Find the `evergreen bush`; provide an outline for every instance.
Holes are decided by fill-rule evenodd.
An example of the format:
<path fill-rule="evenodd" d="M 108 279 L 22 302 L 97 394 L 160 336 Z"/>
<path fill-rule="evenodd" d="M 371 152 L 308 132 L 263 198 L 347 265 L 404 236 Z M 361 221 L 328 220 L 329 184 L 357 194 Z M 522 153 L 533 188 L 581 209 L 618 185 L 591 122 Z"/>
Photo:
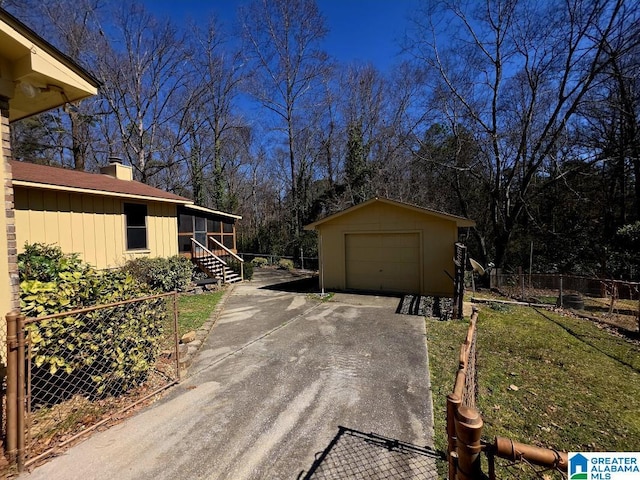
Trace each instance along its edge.
<path fill-rule="evenodd" d="M 261 268 L 267 266 L 269 263 L 267 259 L 263 257 L 255 257 L 250 263 L 255 267 Z"/>
<path fill-rule="evenodd" d="M 168 292 L 176 290 L 181 291 L 185 289 L 191 281 L 193 273 L 193 264 L 185 257 L 177 255 L 166 258 L 156 258 L 142 257 L 128 261 L 123 268 L 124 271 L 129 273 L 138 280 L 147 284 L 154 290 L 164 292 Z"/>
<path fill-rule="evenodd" d="M 288 270 L 292 270 L 294 267 L 293 261 L 289 259 L 280 259 L 278 262 L 278 267 L 279 269 Z"/>
<path fill-rule="evenodd" d="M 58 403 L 78 393 L 94 398 L 109 395 L 119 395 L 140 384 L 145 380 L 159 353 L 164 327 L 168 318 L 165 298 L 149 300 L 29 323 L 26 328 L 30 336 L 32 369 L 31 374 L 33 404 L 49 405 Z M 129 273 L 120 270 L 99 272 L 73 255 L 63 254 L 59 247 L 39 244 L 25 246 L 25 252 L 19 256 L 21 310 L 27 317 L 39 317 L 92 306 L 113 303 L 150 295 L 149 287 L 133 278 Z"/>

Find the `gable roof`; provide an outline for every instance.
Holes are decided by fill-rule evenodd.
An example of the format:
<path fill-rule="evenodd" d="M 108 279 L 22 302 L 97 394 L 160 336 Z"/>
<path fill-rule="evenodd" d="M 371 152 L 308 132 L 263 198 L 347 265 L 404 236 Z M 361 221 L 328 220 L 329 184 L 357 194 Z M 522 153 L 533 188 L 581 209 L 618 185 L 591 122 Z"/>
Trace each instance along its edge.
<path fill-rule="evenodd" d="M 11 160 L 10 162 L 14 186 L 20 186 L 53 190 L 62 190 L 71 192 L 92 194 L 182 204 L 193 204 L 192 200 L 162 190 L 133 180 L 120 180 L 105 174 L 98 174 L 30 163 Z"/>
<path fill-rule="evenodd" d="M 304 230 L 314 230 L 319 226 L 327 222 L 360 209 L 376 203 L 381 203 L 417 212 L 418 213 L 434 216 L 446 220 L 454 221 L 458 227 L 473 227 L 477 224 L 472 220 L 462 217 L 441 212 L 434 210 L 380 197 L 374 197 L 374 198 L 331 215 L 305 226 Z"/>

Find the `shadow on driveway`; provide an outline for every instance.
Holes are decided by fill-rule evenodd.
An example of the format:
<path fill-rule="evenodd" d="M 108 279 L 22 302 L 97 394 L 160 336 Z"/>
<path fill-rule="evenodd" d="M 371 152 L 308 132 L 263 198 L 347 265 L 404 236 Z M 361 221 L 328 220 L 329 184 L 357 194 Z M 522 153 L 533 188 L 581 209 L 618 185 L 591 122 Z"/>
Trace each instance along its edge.
<path fill-rule="evenodd" d="M 340 426 L 338 432 L 323 452 L 318 456 L 308 472 L 302 472 L 297 476 L 298 480 L 345 479 L 368 479 L 375 478 L 394 479 L 405 478 L 438 479 L 436 462 L 446 462 L 445 456 L 437 451 L 392 439 L 372 433 L 366 433 Z"/>
<path fill-rule="evenodd" d="M 313 275 L 315 276 L 306 277 L 283 282 L 270 284 L 260 287 L 260 289 L 293 293 L 319 293 L 319 286 L 318 275 Z"/>

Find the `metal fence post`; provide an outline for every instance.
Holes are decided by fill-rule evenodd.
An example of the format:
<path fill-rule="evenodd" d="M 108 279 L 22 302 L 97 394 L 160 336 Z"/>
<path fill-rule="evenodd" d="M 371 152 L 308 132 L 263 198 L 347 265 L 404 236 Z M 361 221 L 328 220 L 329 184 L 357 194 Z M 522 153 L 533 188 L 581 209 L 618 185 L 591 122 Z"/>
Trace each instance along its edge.
<path fill-rule="evenodd" d="M 6 448 L 8 458 L 10 463 L 15 463 L 17 454 L 17 412 L 18 370 L 17 331 L 17 320 L 20 314 L 16 310 L 6 315 L 7 329 L 7 375 L 6 398 Z"/>
<path fill-rule="evenodd" d="M 173 325 L 174 333 L 173 337 L 174 342 L 173 349 L 175 355 L 176 369 L 176 377 L 177 381 L 181 381 L 180 362 L 179 343 L 178 318 L 178 302 L 177 304 L 178 295 L 177 291 L 173 291 Z"/>
<path fill-rule="evenodd" d="M 17 434 L 17 460 L 18 472 L 23 472 L 25 464 L 25 415 L 26 411 L 25 396 L 25 389 L 26 385 L 25 376 L 25 316 L 21 314 L 17 319 L 17 410 L 17 420 L 16 424 Z"/>
<path fill-rule="evenodd" d="M 562 307 L 563 305 L 563 277 L 564 276 L 560 275 L 559 280 L 559 305 L 557 306 Z"/>

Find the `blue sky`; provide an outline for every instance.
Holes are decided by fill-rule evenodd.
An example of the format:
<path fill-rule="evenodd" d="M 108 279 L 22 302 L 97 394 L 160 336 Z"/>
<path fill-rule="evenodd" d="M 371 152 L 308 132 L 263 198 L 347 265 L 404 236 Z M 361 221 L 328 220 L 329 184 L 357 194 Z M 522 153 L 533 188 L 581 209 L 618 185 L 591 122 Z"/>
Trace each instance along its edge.
<path fill-rule="evenodd" d="M 400 41 L 408 24 L 407 17 L 420 0 L 316 0 L 320 10 L 325 17 L 329 33 L 324 44 L 324 49 L 332 56 L 341 62 L 347 63 L 352 61 L 372 63 L 381 70 L 386 71 L 399 60 Z M 178 23 L 186 22 L 190 19 L 205 19 L 211 14 L 226 24 L 231 24 L 235 21 L 237 7 L 245 2 L 238 0 L 144 0 L 145 5 L 154 13 L 161 16 L 169 16 Z"/>

